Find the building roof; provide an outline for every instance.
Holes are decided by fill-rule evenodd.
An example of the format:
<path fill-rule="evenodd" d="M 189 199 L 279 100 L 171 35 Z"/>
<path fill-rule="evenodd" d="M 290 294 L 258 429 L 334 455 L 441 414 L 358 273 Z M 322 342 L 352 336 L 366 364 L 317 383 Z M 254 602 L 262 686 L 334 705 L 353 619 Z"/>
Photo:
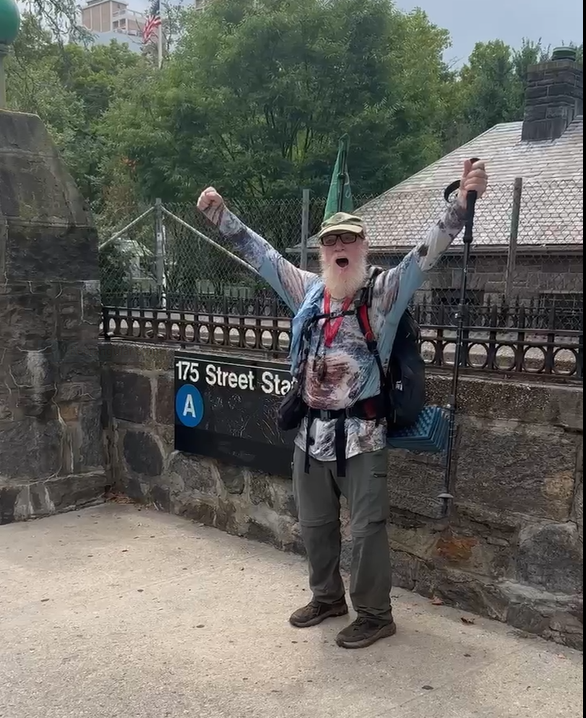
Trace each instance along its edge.
<path fill-rule="evenodd" d="M 536 246 L 555 245 L 574 245 L 583 243 L 583 117 L 578 117 L 568 128 L 562 137 L 556 141 L 526 142 L 521 140 L 523 122 L 500 124 L 426 168 L 362 207 L 356 212 L 365 218 L 371 247 L 376 251 L 408 248 L 419 242 L 442 210 L 444 189 L 461 174 L 465 159 L 476 157 L 486 160 L 491 183 L 488 193 L 477 209 L 475 244 L 489 247 L 508 245 L 510 240 L 514 184 L 517 177 L 523 177 L 524 185 L 519 231 L 519 244 Z"/>

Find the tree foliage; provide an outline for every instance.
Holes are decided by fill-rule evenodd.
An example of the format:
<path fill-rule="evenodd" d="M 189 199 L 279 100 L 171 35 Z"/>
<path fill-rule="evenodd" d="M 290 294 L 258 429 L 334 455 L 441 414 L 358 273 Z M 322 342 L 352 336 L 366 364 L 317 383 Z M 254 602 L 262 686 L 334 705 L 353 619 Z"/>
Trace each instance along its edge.
<path fill-rule="evenodd" d="M 34 12 L 24 17 L 22 30 L 8 67 L 8 96 L 10 107 L 39 114 L 46 123 L 83 192 L 106 227 L 114 226 L 134 213 L 138 204 L 160 197 L 172 202 L 191 201 L 202 185 L 213 182 L 230 197 L 244 201 L 298 197 L 301 186 L 326 194 L 339 136 L 348 132 L 352 139 L 350 163 L 354 190 L 361 195 L 382 192 L 448 151 L 498 123 L 522 119 L 527 67 L 548 57 L 549 49 L 528 40 L 517 50 L 498 40 L 478 44 L 462 69 L 448 68 L 443 58 L 450 41 L 448 32 L 434 25 L 421 10 L 405 13 L 388 0 L 216 0 L 205 13 L 166 5 L 166 62 L 160 73 L 149 51 L 137 55 L 121 43 L 93 47 L 75 25 L 75 4 L 70 0 L 33 0 Z"/>
<path fill-rule="evenodd" d="M 177 47 L 157 81 L 144 89 L 141 99 L 119 104 L 109 117 L 126 155 L 135 161 L 143 192 L 173 199 L 191 195 L 208 177 L 232 194 L 254 197 L 282 197 L 296 194 L 302 184 L 322 193 L 326 189 L 338 136 L 347 131 L 353 138 L 352 170 L 354 183 L 360 193 L 379 191 L 435 158 L 441 148 L 434 117 L 441 116 L 449 74 L 440 56 L 448 43 L 447 33 L 431 25 L 423 13 L 402 14 L 385 0 L 339 0 L 327 3 L 316 0 L 242 0 L 237 6 L 229 0 L 217 0 L 208 12 L 190 14 Z M 145 129 L 139 137 L 137 127 Z"/>

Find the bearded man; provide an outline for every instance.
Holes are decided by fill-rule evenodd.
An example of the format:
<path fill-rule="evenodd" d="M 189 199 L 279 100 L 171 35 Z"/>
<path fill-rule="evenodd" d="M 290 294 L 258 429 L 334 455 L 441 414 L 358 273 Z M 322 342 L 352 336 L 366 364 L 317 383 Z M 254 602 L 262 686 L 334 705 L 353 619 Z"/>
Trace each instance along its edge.
<path fill-rule="evenodd" d="M 308 409 L 296 440 L 293 481 L 302 536 L 308 554 L 312 601 L 289 618 L 293 627 L 310 628 L 330 618 L 348 615 L 345 587 L 340 572 L 341 546 L 340 497 L 346 497 L 350 506 L 353 548 L 350 595 L 358 619 L 338 635 L 337 644 L 344 648 L 364 648 L 397 633 L 391 606 L 392 572 L 387 527 L 390 511 L 387 481 L 388 465 L 387 426 L 380 416 L 370 418 L 358 408 L 381 393 L 381 376 L 355 312 L 350 311 L 360 292 L 369 282 L 367 234 L 361 217 L 340 213 L 325 222 L 319 234 L 322 276 L 298 269 L 228 210 L 221 195 L 213 188 L 206 189 L 199 198 L 198 207 L 245 260 L 271 285 L 294 313 L 292 351 L 293 372 L 303 388 L 303 399 Z M 422 242 L 397 267 L 377 274 L 370 288 L 369 317 L 384 367 L 389 362 L 400 320 L 428 274 L 465 226 L 468 193 L 475 190 L 481 199 L 489 183 L 484 162 L 466 163 L 458 196 Z M 304 358 L 300 357 L 303 329 L 309 316 L 325 316 L 311 325 Z M 342 423 L 345 442 L 340 456 L 339 427 Z"/>

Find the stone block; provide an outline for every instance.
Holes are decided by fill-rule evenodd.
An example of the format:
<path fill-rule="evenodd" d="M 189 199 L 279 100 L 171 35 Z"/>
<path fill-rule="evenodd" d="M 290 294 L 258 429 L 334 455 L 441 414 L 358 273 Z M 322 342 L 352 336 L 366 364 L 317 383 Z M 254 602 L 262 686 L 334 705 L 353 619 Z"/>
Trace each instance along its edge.
<path fill-rule="evenodd" d="M 103 499 L 105 483 L 102 458 L 100 369 L 97 348 L 99 312 L 99 277 L 97 237 L 89 211 L 38 117 L 0 111 L 0 271 L 4 280 L 0 287 L 0 385 L 8 390 L 9 400 L 0 399 L 0 483 L 17 487 L 17 493 L 5 492 L 4 509 L 15 499 L 8 520 L 24 520 L 88 505 Z"/>
<path fill-rule="evenodd" d="M 99 376 L 100 370 L 99 356 L 97 343 L 95 339 L 82 341 L 60 342 L 59 347 L 61 358 L 59 365 L 60 369 L 60 379 L 64 382 L 73 382 L 86 381 Z"/>
<path fill-rule="evenodd" d="M 15 510 L 16 504 L 20 491 L 20 487 L 16 486 L 0 486 L 0 526 L 9 524 L 15 522 Z"/>
<path fill-rule="evenodd" d="M 80 279 L 92 279 L 98 277 L 97 247 L 98 239 L 96 230 L 88 226 L 66 227 L 49 221 L 47 227 L 15 225 L 9 228 L 6 259 L 7 273 L 9 279 L 37 280 L 43 278 L 49 278 L 55 281 L 74 282 Z M 0 169 L 0 186 L 2 186 L 2 173 Z M 52 179 L 47 175 L 46 182 Z"/>
<path fill-rule="evenodd" d="M 506 620 L 508 601 L 497 584 L 488 579 L 449 567 L 439 567 L 430 562 L 403 551 L 391 550 L 395 584 L 400 587 L 415 591 L 423 596 L 430 597 L 437 596 L 447 604 L 468 611 L 502 621 Z"/>
<path fill-rule="evenodd" d="M 44 486 L 55 513 L 59 513 L 82 508 L 103 502 L 108 481 L 104 471 L 80 474 L 55 479 L 45 482 Z"/>
<path fill-rule="evenodd" d="M 44 481 L 29 482 L 25 480 L 11 485 L 3 485 L 0 481 L 0 525 L 20 521 L 24 521 L 48 516 L 58 513 L 80 509 L 99 504 L 104 502 L 108 481 L 104 471 L 83 474 L 53 477 Z"/>
<path fill-rule="evenodd" d="M 275 507 L 272 488 L 272 478 L 259 472 L 254 472 L 251 477 L 250 486 L 250 500 L 253 505 L 267 504 L 271 508 Z"/>
<path fill-rule="evenodd" d="M 275 546 L 279 548 L 281 543 L 279 538 L 270 527 L 262 524 L 253 519 L 251 519 L 248 524 L 246 535 L 248 539 Z"/>
<path fill-rule="evenodd" d="M 167 374 L 160 374 L 156 380 L 156 408 L 155 419 L 157 423 L 169 426 L 174 426 L 175 422 L 175 407 L 174 384 L 174 378 Z"/>
<path fill-rule="evenodd" d="M 584 404 L 584 393 L 582 387 L 575 387 L 537 383 L 463 377 L 460 385 L 459 404 L 461 413 L 479 418 L 511 420 L 540 425 L 556 426 L 581 431 L 583 426 Z M 427 380 L 428 401 L 432 404 L 445 405 L 450 394 L 452 380 L 450 376 L 429 373 Z"/>
<path fill-rule="evenodd" d="M 436 561 L 436 565 L 449 567 L 479 575 L 495 580 L 503 578 L 509 571 L 512 560 L 513 551 L 511 546 L 506 540 L 499 544 L 492 543 L 484 537 L 470 533 L 465 533 L 457 528 L 448 528 L 442 532 L 434 547 L 434 554 Z"/>
<path fill-rule="evenodd" d="M 510 582 L 505 582 L 500 586 L 509 603 L 507 614 L 507 623 L 528 634 L 534 634 L 578 650 L 583 650 L 583 600 L 581 596 L 565 596 Z"/>
<path fill-rule="evenodd" d="M 490 422 L 467 417 L 462 432 L 462 439 L 458 455 L 457 502 L 474 505 L 509 513 L 517 513 L 556 520 L 564 520 L 569 518 L 573 498 L 575 466 L 577 447 L 576 437 L 567 434 L 563 431 L 512 422 Z"/>
<path fill-rule="evenodd" d="M 104 465 L 104 456 L 102 438 L 102 424 L 101 420 L 102 402 L 92 402 L 83 404 L 77 406 L 78 412 L 79 446 L 75 466 L 75 471 L 84 471 L 93 470 Z"/>
<path fill-rule="evenodd" d="M 160 511 L 171 512 L 171 504 L 170 489 L 171 488 L 157 484 L 152 486 L 150 492 L 150 498 L 155 507 Z"/>
<path fill-rule="evenodd" d="M 150 378 L 138 373 L 115 370 L 112 374 L 112 385 L 113 393 L 112 402 L 114 418 L 136 424 L 147 424 L 151 419 L 151 405 L 152 399 Z"/>
<path fill-rule="evenodd" d="M 175 348 L 168 346 L 161 347 L 130 343 L 119 344 L 112 342 L 103 342 L 99 347 L 101 364 L 109 366 L 113 365 L 146 371 L 173 372 L 174 365 Z"/>
<path fill-rule="evenodd" d="M 163 470 L 163 457 L 157 441 L 151 434 L 144 431 L 132 430 L 128 430 L 124 432 L 123 447 L 123 454 L 128 468 L 133 472 L 139 475 L 149 477 L 157 477 L 161 475 Z"/>
<path fill-rule="evenodd" d="M 217 504 L 214 526 L 218 529 L 233 535 L 239 535 L 241 531 L 238 521 L 236 506 L 230 501 L 225 501 L 220 499 Z"/>
<path fill-rule="evenodd" d="M 61 471 L 63 464 L 63 429 L 55 420 L 42 423 L 30 416 L 21 421 L 0 423 L 0 476 L 9 479 L 16 479 L 28 477 L 35 480 L 55 475 Z"/>
<path fill-rule="evenodd" d="M 393 449 L 389 454 L 389 489 L 391 505 L 396 508 L 402 509 L 431 518 L 440 518 L 442 514 L 442 505 L 438 497 L 444 489 L 444 479 L 443 460 L 441 456 L 405 452 Z"/>
<path fill-rule="evenodd" d="M 553 593 L 579 594 L 583 588 L 583 545 L 576 525 L 570 522 L 562 524 L 548 524 L 531 526 L 522 531 L 519 540 L 519 550 L 517 560 L 517 574 L 519 582 L 544 589 Z"/>
<path fill-rule="evenodd" d="M 219 467 L 220 477 L 229 494 L 238 495 L 242 495 L 246 487 L 247 471 L 245 468 L 226 464 L 221 464 Z"/>
<path fill-rule="evenodd" d="M 292 481 L 287 479 L 273 478 L 272 485 L 275 507 L 278 513 L 298 520 L 298 512 L 293 492 L 293 488 Z"/>
<path fill-rule="evenodd" d="M 450 527 L 434 522 L 423 521 L 416 517 L 406 517 L 394 513 L 389 524 L 389 539 L 392 550 L 406 553 L 423 561 L 437 569 L 455 569 L 495 580 L 502 578 L 509 572 L 513 557 L 514 550 L 510 539 L 502 538 L 499 531 L 495 531 L 498 538 L 486 526 L 462 525 L 455 519 Z"/>
<path fill-rule="evenodd" d="M 212 527 L 215 525 L 216 513 L 216 509 L 214 505 L 199 500 L 193 501 L 187 503 L 171 498 L 171 504 L 173 513 L 184 517 L 203 525 Z"/>
<path fill-rule="evenodd" d="M 572 511 L 572 520 L 577 523 L 580 539 L 583 540 L 583 442 L 581 440 L 577 459 L 576 474 L 576 486 Z"/>
<path fill-rule="evenodd" d="M 97 376 L 88 378 L 82 381 L 77 381 L 60 383 L 58 387 L 57 393 L 54 398 L 58 404 L 72 403 L 73 402 L 79 403 L 96 401 L 100 399 L 102 389 L 100 380 Z"/>
<path fill-rule="evenodd" d="M 174 496 L 187 496 L 191 494 L 198 496 L 215 497 L 219 495 L 219 473 L 214 461 L 200 457 L 193 457 L 175 451 L 171 458 L 163 479 L 163 485 L 170 485 Z"/>

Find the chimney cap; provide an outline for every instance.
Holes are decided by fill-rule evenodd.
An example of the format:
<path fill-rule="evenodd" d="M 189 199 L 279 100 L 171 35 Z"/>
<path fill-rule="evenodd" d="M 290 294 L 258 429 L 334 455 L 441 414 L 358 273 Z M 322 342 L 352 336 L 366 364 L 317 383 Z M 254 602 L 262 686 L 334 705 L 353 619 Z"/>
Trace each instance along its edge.
<path fill-rule="evenodd" d="M 577 62 L 578 55 L 577 48 L 573 47 L 562 46 L 555 48 L 552 54 L 552 61 L 570 61 Z"/>

